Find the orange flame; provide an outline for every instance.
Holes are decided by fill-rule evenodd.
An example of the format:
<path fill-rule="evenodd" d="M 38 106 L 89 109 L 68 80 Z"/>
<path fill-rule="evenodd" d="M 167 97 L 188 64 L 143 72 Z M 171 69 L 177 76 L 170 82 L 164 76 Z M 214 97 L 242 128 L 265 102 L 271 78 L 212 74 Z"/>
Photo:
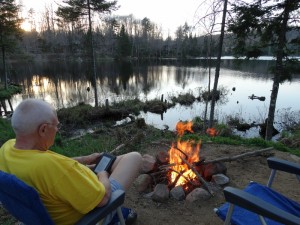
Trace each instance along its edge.
<path fill-rule="evenodd" d="M 218 135 L 218 131 L 214 128 L 208 128 L 206 131 L 206 132 L 209 136 L 214 137 Z"/>
<path fill-rule="evenodd" d="M 180 140 L 178 140 L 177 144 L 177 148 L 173 145 L 169 151 L 170 161 L 169 159 L 170 164 L 174 164 L 175 165 L 170 168 L 174 171 L 171 172 L 171 183 L 175 182 L 179 174 L 177 173 L 179 173 L 183 174 L 179 178 L 174 186 L 185 185 L 188 181 L 184 178 L 188 178 L 191 180 L 196 177 L 195 173 L 183 162 L 182 158 L 186 158 L 186 159 L 191 165 L 193 162 L 197 162 L 199 161 L 199 157 L 201 141 L 196 144 L 192 141 L 186 141 L 180 142 Z M 173 172 L 176 171 L 178 172 Z"/>
<path fill-rule="evenodd" d="M 178 134 L 178 136 L 183 136 L 183 135 L 185 131 L 189 131 L 189 132 L 193 133 L 192 127 L 193 123 L 190 121 L 186 123 L 180 121 L 180 123 L 179 121 L 176 125 L 176 130 Z"/>

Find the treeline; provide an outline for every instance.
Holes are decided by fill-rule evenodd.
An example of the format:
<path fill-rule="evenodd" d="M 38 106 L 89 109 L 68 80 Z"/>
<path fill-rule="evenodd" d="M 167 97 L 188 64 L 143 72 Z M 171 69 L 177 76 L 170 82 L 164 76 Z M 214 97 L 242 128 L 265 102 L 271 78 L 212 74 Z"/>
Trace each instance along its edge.
<path fill-rule="evenodd" d="M 141 20 L 135 19 L 132 15 L 120 17 L 109 17 L 100 22 L 94 24 L 93 36 L 95 56 L 100 57 L 122 58 L 126 57 L 147 58 L 178 58 L 201 57 L 207 57 L 209 45 L 210 37 L 206 35 L 196 35 L 188 24 L 183 25 L 178 27 L 173 38 L 170 35 L 166 38 L 163 37 L 162 28 L 151 21 L 147 17 Z M 71 25 L 59 21 L 45 17 L 45 21 L 47 21 L 39 33 L 33 25 L 30 31 L 25 32 L 19 47 L 20 51 L 26 54 L 62 54 L 74 56 L 88 54 L 87 50 L 89 49 L 88 32 L 85 25 L 87 21 L 80 21 Z M 225 42 L 223 51 L 223 55 L 232 55 L 232 35 L 228 34 L 225 37 Z M 213 56 L 217 52 L 218 34 L 212 37 L 211 51 Z M 271 49 L 265 49 L 265 55 L 271 55 Z"/>
<path fill-rule="evenodd" d="M 97 56 L 114 57 L 112 58 L 127 57 L 149 58 L 162 57 L 174 57 L 178 58 L 206 56 L 208 45 L 208 37 L 204 36 L 199 36 L 192 34 L 191 28 L 186 24 L 178 27 L 174 37 L 169 36 L 166 38 L 163 37 L 162 29 L 147 18 L 141 20 L 135 19 L 132 15 L 120 17 L 109 17 L 98 23 L 94 23 L 93 34 L 94 49 Z M 30 31 L 25 32 L 19 49 L 25 49 L 26 53 L 36 54 L 49 53 L 79 55 L 85 54 L 89 47 L 88 36 L 88 32 L 86 28 L 83 24 L 87 24 L 83 21 L 72 25 L 72 27 L 62 23 L 58 24 L 56 21 L 47 25 L 39 32 L 34 28 Z M 216 48 L 217 39 L 215 39 L 214 47 Z"/>

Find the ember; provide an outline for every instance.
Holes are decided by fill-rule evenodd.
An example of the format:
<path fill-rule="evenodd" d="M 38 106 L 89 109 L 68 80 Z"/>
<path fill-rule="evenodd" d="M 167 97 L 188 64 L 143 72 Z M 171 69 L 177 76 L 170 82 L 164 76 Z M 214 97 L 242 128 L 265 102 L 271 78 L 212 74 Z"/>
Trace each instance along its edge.
<path fill-rule="evenodd" d="M 214 128 L 208 128 L 206 131 L 206 132 L 209 136 L 214 137 L 218 135 L 218 133 L 216 129 Z"/>
<path fill-rule="evenodd" d="M 185 131 L 189 131 L 189 132 L 193 133 L 192 127 L 193 123 L 191 121 L 186 123 L 184 123 L 180 121 L 180 123 L 179 121 L 176 125 L 176 129 L 178 136 L 182 136 L 183 135 Z"/>

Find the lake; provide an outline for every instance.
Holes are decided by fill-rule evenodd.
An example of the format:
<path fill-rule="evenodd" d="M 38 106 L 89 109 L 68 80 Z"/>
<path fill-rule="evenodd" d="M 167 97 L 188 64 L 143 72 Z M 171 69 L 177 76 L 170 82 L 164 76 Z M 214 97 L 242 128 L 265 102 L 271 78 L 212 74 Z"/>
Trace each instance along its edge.
<path fill-rule="evenodd" d="M 167 60 L 155 62 L 135 62 L 129 63 L 107 62 L 97 63 L 97 75 L 98 99 L 100 104 L 104 104 L 105 100 L 114 101 L 120 101 L 137 97 L 144 101 L 159 98 L 163 95 L 165 100 L 170 100 L 170 96 L 189 93 L 199 96 L 200 92 L 208 89 L 209 76 L 206 59 L 198 59 L 186 61 Z M 80 101 L 94 105 L 94 90 L 91 86 L 91 80 L 88 75 L 90 72 L 88 64 L 81 59 L 70 62 L 64 60 L 31 62 L 15 62 L 10 64 L 11 71 L 9 78 L 11 82 L 23 85 L 24 93 L 16 96 L 11 100 L 14 108 L 23 99 L 31 97 L 44 99 L 54 105 L 57 109 L 77 105 Z M 267 116 L 272 86 L 272 75 L 269 71 L 269 67 L 275 64 L 273 60 L 235 60 L 227 58 L 222 60 L 222 63 L 218 85 L 228 93 L 216 105 L 215 115 L 218 120 L 224 121 L 228 115 L 243 118 L 245 122 L 262 122 Z M 177 105 L 162 115 L 141 112 L 140 117 L 144 117 L 147 123 L 161 129 L 167 125 L 170 130 L 174 130 L 177 122 L 181 120 L 191 120 L 197 116 L 203 117 L 205 106 L 205 102 L 196 102 L 190 106 Z M 276 108 L 276 117 L 277 123 L 282 116 L 291 116 L 300 111 L 300 75 L 296 74 L 291 82 L 286 82 L 280 85 Z M 248 99 L 252 94 L 259 97 L 265 97 L 265 102 L 257 99 Z M 211 84 L 212 88 L 214 79 L 214 69 L 212 69 Z"/>

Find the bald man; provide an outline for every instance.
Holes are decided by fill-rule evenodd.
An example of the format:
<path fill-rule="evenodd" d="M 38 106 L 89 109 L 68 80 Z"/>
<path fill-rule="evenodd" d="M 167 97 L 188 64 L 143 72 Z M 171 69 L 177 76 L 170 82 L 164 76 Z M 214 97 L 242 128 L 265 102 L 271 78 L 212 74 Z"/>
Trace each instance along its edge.
<path fill-rule="evenodd" d="M 53 143 L 60 124 L 55 110 L 51 105 L 44 101 L 36 99 L 28 99 L 21 102 L 17 107 L 12 117 L 11 122 L 16 138 L 8 141 L 0 148 L 0 170 L 14 175 L 37 190 L 42 201 L 56 225 L 69 225 L 73 224 L 83 216 L 94 208 L 103 206 L 108 202 L 112 191 L 119 189 L 126 191 L 130 186 L 139 173 L 141 161 L 141 155 L 136 152 L 131 152 L 117 157 L 110 172 L 102 171 L 96 174 L 91 169 L 101 156 L 100 152 L 85 156 L 76 157 L 72 159 L 49 150 Z M 109 215 L 103 224 L 109 224 L 113 215 Z"/>

